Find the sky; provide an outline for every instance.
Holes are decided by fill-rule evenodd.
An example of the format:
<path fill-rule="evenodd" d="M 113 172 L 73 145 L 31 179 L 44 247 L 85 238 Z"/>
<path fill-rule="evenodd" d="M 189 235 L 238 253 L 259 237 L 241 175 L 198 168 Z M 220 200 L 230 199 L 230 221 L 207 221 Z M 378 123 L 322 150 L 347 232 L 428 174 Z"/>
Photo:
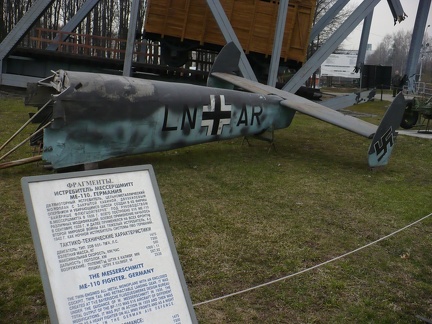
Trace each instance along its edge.
<path fill-rule="evenodd" d="M 418 7 L 420 0 L 400 0 L 402 6 L 407 16 L 403 22 L 394 24 L 393 18 L 387 0 L 381 0 L 379 4 L 377 4 L 374 11 L 369 39 L 368 43 L 372 44 L 372 50 L 375 50 L 386 34 L 392 34 L 398 32 L 396 31 L 405 30 L 412 31 L 414 26 Z M 347 38 L 342 45 L 343 48 L 349 50 L 358 50 L 362 29 L 362 23 L 360 23 L 353 32 Z M 428 35 L 432 35 L 432 4 L 430 9 L 426 26 L 430 24 L 431 26 L 428 31 Z M 362 2 L 362 0 L 350 0 L 347 5 L 355 9 L 358 4 Z"/>

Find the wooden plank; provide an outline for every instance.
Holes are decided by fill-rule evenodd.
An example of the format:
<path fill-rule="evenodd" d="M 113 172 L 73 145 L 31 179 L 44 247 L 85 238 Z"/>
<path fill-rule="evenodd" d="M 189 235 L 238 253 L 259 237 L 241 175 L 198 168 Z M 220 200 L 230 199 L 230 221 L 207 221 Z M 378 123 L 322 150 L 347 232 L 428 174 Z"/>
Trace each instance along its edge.
<path fill-rule="evenodd" d="M 207 43 L 224 46 L 225 41 L 214 18 L 211 14 L 205 0 L 151 0 L 148 8 L 146 24 L 146 31 L 162 35 L 167 35 L 178 37 L 182 40 L 188 39 L 198 41 L 202 44 Z M 268 2 L 257 0 L 221 0 L 221 3 L 242 46 L 248 52 L 257 52 L 267 55 L 271 54 L 278 7 L 277 3 L 273 1 Z M 310 32 L 313 13 L 315 9 L 315 0 L 290 0 L 281 55 L 286 60 L 290 58 L 304 63 L 307 47 L 307 40 Z"/>
<path fill-rule="evenodd" d="M 42 159 L 42 155 L 36 155 L 38 156 L 28 157 L 30 158 L 25 158 L 18 160 L 7 162 L 1 163 L 0 165 L 0 169 L 3 169 L 11 167 L 17 166 L 34 162 L 43 160 Z"/>

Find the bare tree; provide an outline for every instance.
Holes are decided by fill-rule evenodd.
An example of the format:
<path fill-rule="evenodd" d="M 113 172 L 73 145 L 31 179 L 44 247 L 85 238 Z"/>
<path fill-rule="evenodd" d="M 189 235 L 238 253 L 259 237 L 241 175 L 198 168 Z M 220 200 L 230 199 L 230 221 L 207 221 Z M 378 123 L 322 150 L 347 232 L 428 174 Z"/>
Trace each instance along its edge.
<path fill-rule="evenodd" d="M 387 34 L 383 39 L 374 52 L 368 56 L 366 60 L 366 64 L 373 65 L 389 65 L 392 51 L 393 37 L 389 34 Z"/>
<path fill-rule="evenodd" d="M 345 7 L 339 14 L 334 17 L 331 21 L 318 35 L 309 45 L 308 52 L 308 57 L 312 56 L 316 51 L 329 37 L 333 35 L 333 34 L 347 18 L 351 14 L 352 10 L 350 7 Z M 317 0 L 316 5 L 316 9 L 313 20 L 313 25 L 315 25 L 324 15 L 338 0 Z"/>
<path fill-rule="evenodd" d="M 322 31 L 315 38 L 308 46 L 307 57 L 310 58 L 333 34 L 348 17 L 352 11 L 350 7 L 346 7 L 341 11 L 340 11 Z M 316 8 L 313 19 L 313 25 L 315 25 L 325 14 L 338 0 L 316 0 Z M 312 80 L 312 84 L 308 80 L 307 85 L 315 87 L 316 72 L 314 72 Z"/>
<path fill-rule="evenodd" d="M 392 65 L 394 70 L 402 71 L 406 71 L 406 63 L 409 51 L 412 35 L 412 33 L 407 31 L 398 31 L 393 37 L 393 41 L 391 55 L 391 59 Z"/>
<path fill-rule="evenodd" d="M 127 39 L 129 24 L 129 19 L 132 0 L 101 0 L 77 27 L 74 31 L 77 35 L 73 38 L 69 38 L 70 42 L 81 44 L 98 46 L 97 55 L 104 57 L 121 58 L 122 53 L 109 49 L 124 50 L 126 46 L 124 41 L 120 42 L 113 40 L 117 38 L 123 40 Z M 28 43 L 21 43 L 25 46 L 33 46 L 42 47 L 48 43 L 40 42 L 39 39 L 53 39 L 56 35 L 58 30 L 65 26 L 83 5 L 86 0 L 57 0 L 47 9 L 26 38 Z M 0 0 L 0 7 L 2 10 L 0 17 L 0 41 L 2 41 L 36 0 Z M 137 38 L 142 37 L 144 32 L 144 21 L 146 0 L 141 0 L 140 13 L 137 25 Z M 86 54 L 90 54 L 90 51 L 84 45 L 79 48 L 79 53 Z M 30 35 L 38 37 L 38 40 L 30 41 Z M 42 29 L 48 29 L 48 31 L 42 31 Z"/>
<path fill-rule="evenodd" d="M 399 31 L 393 34 L 387 34 L 374 52 L 367 57 L 366 63 L 370 65 L 379 65 L 392 66 L 393 71 L 399 70 L 401 74 L 406 74 L 406 64 L 411 43 L 412 33 L 411 31 Z M 418 63 L 419 63 L 418 71 L 422 65 L 422 74 L 426 76 L 426 80 L 431 81 L 430 74 L 432 70 L 432 60 L 429 44 L 432 43 L 429 37 L 425 35 Z"/>
<path fill-rule="evenodd" d="M 432 38 L 430 37 L 426 34 L 425 37 L 421 51 L 419 60 L 422 67 L 422 71 L 421 80 L 427 82 L 432 82 Z"/>
<path fill-rule="evenodd" d="M 7 33 L 5 21 L 4 12 L 4 4 L 5 6 L 4 0 L 0 0 L 0 8 L 3 10 L 1 15 L 0 16 L 0 40 L 2 40 L 6 37 Z"/>

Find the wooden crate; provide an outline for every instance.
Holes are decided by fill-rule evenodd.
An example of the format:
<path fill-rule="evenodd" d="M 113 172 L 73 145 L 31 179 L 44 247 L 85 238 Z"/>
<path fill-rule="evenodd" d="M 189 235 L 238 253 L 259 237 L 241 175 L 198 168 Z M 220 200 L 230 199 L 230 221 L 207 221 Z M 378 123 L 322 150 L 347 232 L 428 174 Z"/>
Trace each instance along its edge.
<path fill-rule="evenodd" d="M 220 30 L 205 0 L 149 0 L 147 5 L 145 29 L 147 33 L 158 34 L 161 38 L 168 36 L 178 38 L 182 41 L 190 40 L 198 42 L 202 45 L 207 44 L 214 44 L 222 46 L 226 43 Z M 221 0 L 221 4 L 242 46 L 246 53 L 254 52 L 266 55 L 271 55 L 278 11 L 278 1 L 252 0 Z M 289 4 L 281 55 L 284 60 L 293 60 L 299 62 L 305 62 L 309 36 L 311 29 L 316 0 L 290 0 Z"/>

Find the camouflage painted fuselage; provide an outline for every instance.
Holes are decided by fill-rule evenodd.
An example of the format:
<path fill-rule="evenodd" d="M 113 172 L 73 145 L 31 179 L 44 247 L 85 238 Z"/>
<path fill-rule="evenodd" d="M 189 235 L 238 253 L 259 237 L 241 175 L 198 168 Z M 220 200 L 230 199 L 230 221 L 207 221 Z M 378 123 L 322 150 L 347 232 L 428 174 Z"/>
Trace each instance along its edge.
<path fill-rule="evenodd" d="M 108 75 L 73 72 L 67 72 L 67 76 L 54 82 L 57 86 L 57 91 L 61 92 L 69 87 L 74 87 L 74 91 L 66 91 L 55 98 L 53 109 L 54 123 L 44 131 L 43 159 L 51 163 L 55 168 L 100 161 L 113 157 L 150 152 L 163 151 L 213 141 L 258 134 L 269 129 L 279 129 L 289 126 L 295 112 L 279 105 L 281 98 L 277 96 L 268 96 L 237 91 L 184 84 L 171 83 Z"/>

